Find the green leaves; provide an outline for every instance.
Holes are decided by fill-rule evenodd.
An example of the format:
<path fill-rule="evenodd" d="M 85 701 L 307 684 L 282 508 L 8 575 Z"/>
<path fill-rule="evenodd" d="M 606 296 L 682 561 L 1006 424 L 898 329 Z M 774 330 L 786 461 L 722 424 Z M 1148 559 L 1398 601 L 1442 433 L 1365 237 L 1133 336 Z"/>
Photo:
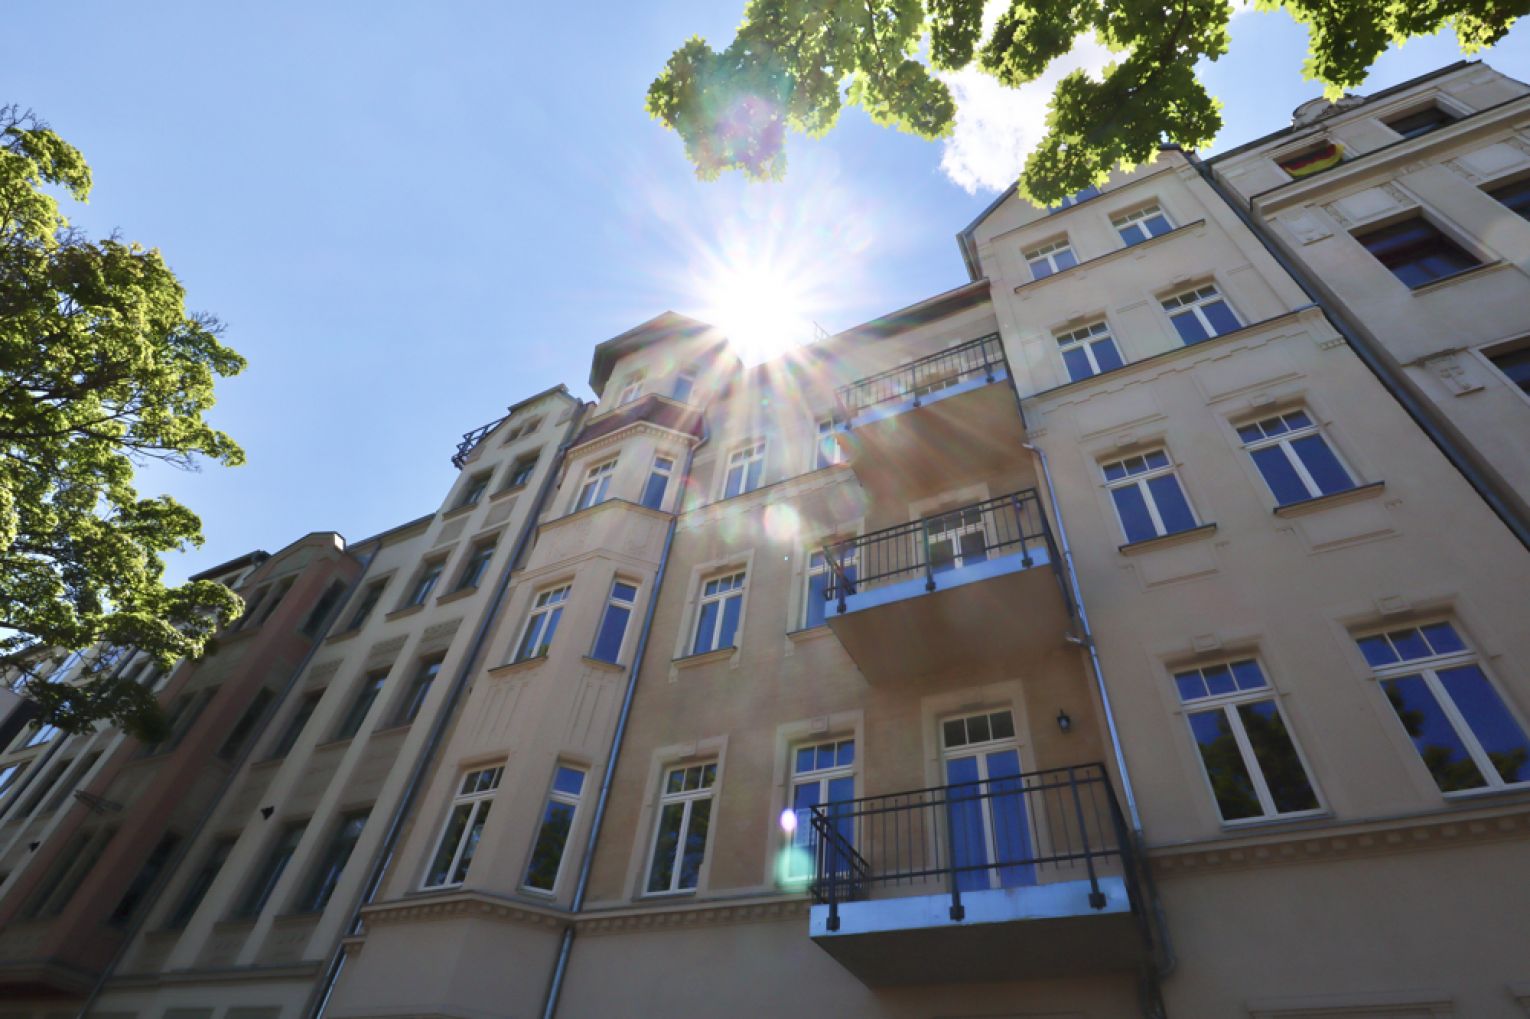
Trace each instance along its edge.
<path fill-rule="evenodd" d="M 142 499 L 133 488 L 134 466 L 154 459 L 191 469 L 199 456 L 230 465 L 244 461 L 240 447 L 202 418 L 214 403 L 214 381 L 242 370 L 244 359 L 218 341 L 216 320 L 186 312 L 183 289 L 158 252 L 114 238 L 94 242 L 70 229 L 48 187 L 85 199 L 91 176 L 81 154 L 29 114 L 0 109 L 0 634 L 0 666 L 32 670 L 26 693 L 43 707 L 45 720 L 75 731 L 108 716 L 140 733 L 153 733 L 159 717 L 152 696 L 102 668 L 69 685 L 48 683 L 38 662 L 102 644 L 148 651 L 166 668 L 181 658 L 199 656 L 217 627 L 240 614 L 241 600 L 219 585 L 203 582 L 165 588 L 161 553 L 201 542 L 200 522 L 190 510 L 167 497 Z"/>
<path fill-rule="evenodd" d="M 786 130 L 817 136 L 833 127 L 843 103 L 861 107 L 876 121 L 932 140 L 951 132 L 956 111 L 949 89 L 928 69 L 957 70 L 973 64 L 1011 88 L 1034 81 L 1057 59 L 1091 36 L 1123 57 L 1095 79 L 1079 71 L 1060 80 L 1048 108 L 1048 131 L 1021 171 L 1019 189 L 1029 200 L 1046 206 L 1103 179 L 1112 170 L 1145 162 L 1165 143 L 1191 148 L 1208 145 L 1222 125 L 1218 106 L 1194 73 L 1197 62 L 1226 54 L 1231 7 L 1227 0 L 1012 0 L 986 33 L 981 0 L 751 0 L 733 43 L 720 54 L 696 37 L 677 50 L 648 91 L 648 111 L 680 135 L 699 176 L 708 180 L 731 168 L 761 180 L 784 175 Z M 1499 40 L 1518 17 L 1530 12 L 1528 0 L 1259 0 L 1259 10 L 1283 9 L 1309 28 L 1310 52 L 1303 71 L 1335 93 L 1361 84 L 1368 68 L 1390 44 L 1452 27 L 1466 53 Z"/>

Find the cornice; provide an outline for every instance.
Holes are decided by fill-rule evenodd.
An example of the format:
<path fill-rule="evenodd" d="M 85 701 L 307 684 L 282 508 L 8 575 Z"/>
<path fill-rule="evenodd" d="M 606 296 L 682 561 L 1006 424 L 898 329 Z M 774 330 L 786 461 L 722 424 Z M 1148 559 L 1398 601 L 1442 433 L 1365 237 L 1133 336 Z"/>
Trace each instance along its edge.
<path fill-rule="evenodd" d="M 569 449 L 567 456 L 569 460 L 583 457 L 620 444 L 633 434 L 650 433 L 661 439 L 670 439 L 686 447 L 698 444 L 698 438 L 686 432 L 668 428 L 643 419 L 636 419 Z"/>
<path fill-rule="evenodd" d="M 414 923 L 468 916 L 524 925 L 560 930 L 570 925 L 572 917 L 567 913 L 473 892 L 462 892 L 420 900 L 397 900 L 362 909 L 362 915 L 368 929 L 399 923 Z"/>
<path fill-rule="evenodd" d="M 1449 810 L 1421 817 L 1328 826 L 1320 830 L 1280 831 L 1266 830 L 1237 837 L 1167 848 L 1148 848 L 1147 856 L 1156 876 L 1167 879 L 1207 872 L 1361 858 L 1457 845 L 1514 839 L 1530 839 L 1530 802 L 1522 801 L 1473 811 Z"/>

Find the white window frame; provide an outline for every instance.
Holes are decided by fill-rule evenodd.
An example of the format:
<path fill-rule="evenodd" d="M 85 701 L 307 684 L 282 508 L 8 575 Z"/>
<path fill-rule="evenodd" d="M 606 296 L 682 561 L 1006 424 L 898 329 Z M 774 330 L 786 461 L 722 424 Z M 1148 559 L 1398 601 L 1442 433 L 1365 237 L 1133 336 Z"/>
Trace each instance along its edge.
<path fill-rule="evenodd" d="M 1280 693 L 1270 681 L 1268 673 L 1256 657 L 1240 656 L 1220 661 L 1175 668 L 1171 671 L 1191 748 L 1213 809 L 1222 825 L 1232 827 L 1320 815 L 1326 811 L 1321 791 L 1282 704 Z M 1317 805 L 1311 809 L 1279 812 L 1237 709 L 1244 704 L 1271 702 L 1279 716 Z M 1257 816 L 1234 819 L 1223 819 L 1200 747 L 1190 723 L 1190 716 L 1214 711 L 1221 711 L 1227 722 L 1262 813 Z M 1228 668 L 1230 673 L 1234 665 L 1252 661 L 1263 680 L 1263 686 L 1186 700 L 1178 687 L 1178 676 L 1192 672 L 1204 674 L 1206 670 L 1220 666 Z"/>
<path fill-rule="evenodd" d="M 1022 256 L 1026 261 L 1033 280 L 1043 279 L 1080 264 L 1077 255 L 1073 250 L 1068 236 L 1064 235 L 1022 252 Z M 1073 257 L 1072 265 L 1058 266 L 1058 258 L 1065 252 Z M 1047 272 L 1037 275 L 1037 262 L 1044 262 Z"/>
<path fill-rule="evenodd" d="M 1244 449 L 1250 454 L 1262 449 L 1278 446 L 1306 490 L 1308 499 L 1319 498 L 1325 494 L 1312 476 L 1305 463 L 1291 444 L 1294 440 L 1312 436 L 1319 437 L 1348 476 L 1352 488 L 1358 484 L 1357 475 L 1319 426 L 1312 412 L 1304 406 L 1291 408 L 1272 414 L 1266 413 L 1252 419 L 1247 419 L 1235 425 Z M 1278 419 L 1287 425 L 1287 431 L 1273 435 L 1265 433 L 1264 425 Z M 1264 437 L 1256 440 L 1243 440 L 1240 429 L 1259 428 Z M 1309 424 L 1294 428 L 1285 419 L 1296 412 L 1305 416 Z M 1263 479 L 1263 472 L 1254 461 L 1254 467 Z M 1274 493 L 1268 479 L 1264 479 L 1267 487 Z"/>
<path fill-rule="evenodd" d="M 616 407 L 622 407 L 634 402 L 642 396 L 644 385 L 646 381 L 646 371 L 639 370 L 633 372 L 628 375 L 616 403 Z"/>
<path fill-rule="evenodd" d="M 578 512 L 599 504 L 607 499 L 612 478 L 620 458 L 613 458 L 589 467 L 586 471 L 573 507 L 573 512 Z"/>
<path fill-rule="evenodd" d="M 748 577 L 747 570 L 742 567 L 709 574 L 701 579 L 690 639 L 686 645 L 687 655 L 697 655 L 738 648 L 744 624 L 744 600 Z M 739 602 L 737 629 L 734 635 L 734 643 L 725 647 L 718 644 L 726 611 L 726 602 L 736 597 Z M 711 603 L 719 606 L 714 618 L 709 645 L 705 650 L 696 650 L 697 639 L 700 634 L 705 609 Z M 717 588 L 709 593 L 707 588 L 715 584 Z"/>
<path fill-rule="evenodd" d="M 407 608 L 424 605 L 439 584 L 446 565 L 446 559 L 443 555 L 428 560 L 422 564 L 407 592 L 408 599 L 402 607 Z M 430 583 L 421 591 L 427 576 L 431 576 Z"/>
<path fill-rule="evenodd" d="M 454 508 L 459 509 L 464 509 L 478 504 L 488 492 L 492 480 L 493 469 L 475 473 L 468 478 L 462 494 Z"/>
<path fill-rule="evenodd" d="M 1123 537 L 1129 542 L 1148 539 L 1132 539 L 1128 534 L 1125 522 L 1112 494 L 1115 489 L 1136 486 L 1140 492 L 1156 532 L 1155 537 L 1164 537 L 1171 533 L 1184 533 L 1180 531 L 1171 532 L 1167 530 L 1153 494 L 1147 483 L 1151 479 L 1167 475 L 1173 475 L 1194 522 L 1188 530 L 1202 525 L 1202 520 L 1190 498 L 1182 479 L 1178 476 L 1175 461 L 1164 445 L 1100 462 L 1100 470 Z M 1124 477 L 1113 480 L 1106 475 L 1106 468 L 1119 463 L 1125 470 L 1127 461 L 1140 458 L 1147 464 L 1147 458 L 1156 453 L 1163 453 L 1167 464 L 1161 467 L 1146 466 L 1144 470 L 1134 473 L 1129 470 Z"/>
<path fill-rule="evenodd" d="M 699 372 L 695 369 L 685 369 L 678 373 L 675 379 L 675 383 L 671 389 L 671 400 L 682 403 L 690 403 L 690 398 L 694 395 L 696 383 L 699 379 Z M 682 379 L 685 383 L 683 396 L 680 392 Z"/>
<path fill-rule="evenodd" d="M 844 450 L 837 441 L 837 434 L 839 430 L 839 423 L 832 415 L 816 420 L 816 433 L 811 470 L 822 469 L 845 462 Z"/>
<path fill-rule="evenodd" d="M 832 780 L 849 777 L 852 781 L 852 801 L 859 796 L 860 786 L 857 768 L 861 757 L 853 734 L 835 738 L 822 738 L 792 745 L 790 749 L 791 776 L 787 787 L 787 809 L 796 814 L 796 827 L 787 841 L 788 852 L 783 872 L 784 881 L 791 884 L 805 883 L 813 878 L 816 856 L 810 808 L 800 809 L 794 807 L 797 789 L 809 783 L 818 784 L 818 805 L 828 803 L 829 784 Z M 833 747 L 836 763 L 826 768 L 812 768 L 804 772 L 797 769 L 797 757 L 802 750 L 813 750 L 816 764 L 817 751 L 823 747 Z M 839 747 L 846 743 L 851 744 L 852 762 L 846 765 L 837 764 Z M 803 874 L 792 869 L 793 862 L 801 859 L 799 852 L 808 856 L 808 870 Z M 853 846 L 854 834 L 852 830 L 851 840 Z"/>
<path fill-rule="evenodd" d="M 1418 675 L 1423 682 L 1485 781 L 1485 785 L 1475 788 L 1449 791 L 1439 790 L 1437 782 L 1414 745 L 1413 756 L 1423 770 L 1430 784 L 1446 798 L 1468 797 L 1485 793 L 1530 787 L 1530 782 L 1506 783 L 1498 772 L 1480 741 L 1439 677 L 1439 671 L 1468 665 L 1475 666 L 1498 697 L 1510 719 L 1519 726 L 1521 733 L 1530 733 L 1530 727 L 1484 665 L 1481 659 L 1453 620 L 1436 619 L 1425 622 L 1388 628 L 1356 635 L 1356 640 L 1387 635 L 1405 630 L 1417 630 L 1424 640 L 1423 627 L 1443 623 L 1450 627 L 1464 646 L 1462 651 L 1440 653 L 1405 660 L 1394 644 L 1399 660 L 1389 665 L 1368 667 L 1386 700 L 1384 681 Z M 1401 726 L 1395 710 L 1388 704 L 1387 712 Z M 1404 730 L 1404 737 L 1411 746 L 1412 740 Z"/>
<path fill-rule="evenodd" d="M 32 732 L 21 745 L 20 749 L 27 749 L 53 742 L 61 732 L 60 728 L 49 723 L 38 723 L 33 728 Z"/>
<path fill-rule="evenodd" d="M 478 839 L 474 838 L 476 825 L 479 838 L 493 799 L 502 781 L 504 768 L 503 764 L 466 770 L 456 784 L 458 792 L 453 798 L 427 861 L 420 887 L 426 889 L 458 887 L 465 881 L 466 868 L 460 879 L 452 879 L 462 862 L 462 856 L 470 843 L 476 851 Z M 470 808 L 444 874 L 446 879 L 436 884 L 430 884 L 430 871 L 435 866 L 455 816 L 462 805 Z M 474 786 L 472 790 L 466 791 L 471 780 Z"/>
<path fill-rule="evenodd" d="M 803 629 L 826 625 L 830 612 L 825 601 L 825 623 L 811 624 L 808 620 L 809 606 L 813 600 L 812 585 L 815 577 L 832 575 L 833 571 L 829 564 L 829 560 L 824 551 L 824 546 L 837 544 L 848 539 L 829 537 L 815 544 L 805 546 L 805 556 L 806 566 L 803 571 L 802 592 L 803 602 L 799 617 L 799 624 Z M 854 569 L 858 562 L 858 548 L 852 547 L 842 564 Z"/>
<path fill-rule="evenodd" d="M 515 662 L 526 661 L 547 656 L 549 650 L 571 591 L 571 584 L 566 583 L 543 589 L 536 593 L 515 645 Z M 527 642 L 532 636 L 535 626 L 536 644 L 528 648 Z"/>
<path fill-rule="evenodd" d="M 767 443 L 763 438 L 733 449 L 729 454 L 723 473 L 720 498 L 726 499 L 744 495 L 763 486 Z M 731 493 L 731 480 L 735 471 L 739 471 L 739 490 Z M 755 484 L 749 485 L 751 472 Z"/>
<path fill-rule="evenodd" d="M 1066 352 L 1079 348 L 1084 352 L 1091 369 L 1090 377 L 1098 376 L 1108 370 L 1101 367 L 1094 351 L 1094 345 L 1108 341 L 1124 367 L 1125 361 L 1121 354 L 1119 345 L 1106 319 L 1101 319 L 1073 329 L 1053 333 L 1060 355 L 1064 361 L 1064 371 L 1069 375 L 1070 381 L 1083 381 L 1072 379 L 1065 357 Z"/>
<path fill-rule="evenodd" d="M 453 588 L 453 593 L 475 588 L 481 585 L 497 549 L 498 533 L 473 543 L 469 548 L 468 553 L 462 564 L 457 582 Z M 469 585 L 469 581 L 474 569 L 474 564 L 482 557 L 482 565 L 477 570 L 477 576 L 473 577 Z"/>
<path fill-rule="evenodd" d="M 691 825 L 694 804 L 702 800 L 710 800 L 715 809 L 716 779 L 720 763 L 715 760 L 705 761 L 671 765 L 663 769 L 659 787 L 660 793 L 654 812 L 653 832 L 646 863 L 641 876 L 643 897 L 657 897 L 694 893 L 700 886 L 700 872 L 704 869 L 716 827 L 716 815 L 709 807 L 707 834 L 695 886 L 685 887 L 680 885 L 685 846 Z M 680 825 L 678 829 L 668 888 L 653 890 L 648 887 L 657 856 L 665 806 L 683 804 Z M 691 790 L 683 788 L 676 792 L 666 792 L 671 774 L 679 773 L 685 775 L 690 769 L 700 769 L 699 785 Z"/>
<path fill-rule="evenodd" d="M 1176 228 L 1175 222 L 1157 201 L 1111 216 L 1111 224 L 1127 247 L 1134 246 L 1159 235 L 1151 234 L 1145 226 L 1136 226 L 1145 236 L 1141 240 L 1129 241 L 1122 235 L 1122 230 L 1136 225 L 1156 215 L 1163 219 L 1171 232 Z"/>
<path fill-rule="evenodd" d="M 597 624 L 589 656 L 596 661 L 607 661 L 612 665 L 620 662 L 631 623 L 636 611 L 636 602 L 642 590 L 638 582 L 617 576 L 613 580 Z M 625 609 L 628 614 L 622 630 L 622 635 L 617 645 L 615 658 L 607 659 L 599 658 L 596 653 L 599 648 L 599 643 L 605 630 L 606 620 L 613 608 Z M 632 589 L 631 599 L 622 597 L 618 592 L 618 586 Z"/>
<path fill-rule="evenodd" d="M 660 453 L 655 455 L 645 482 L 641 497 L 645 500 L 642 504 L 652 509 L 662 511 L 669 498 L 670 483 L 673 477 L 676 457 L 666 453 Z M 656 476 L 662 476 L 664 480 L 664 488 L 656 506 L 648 506 L 646 500 L 649 487 Z"/>
<path fill-rule="evenodd" d="M 1180 315 L 1192 314 L 1207 334 L 1204 341 L 1226 335 L 1233 330 L 1218 331 L 1203 309 L 1211 303 L 1221 302 L 1241 329 L 1245 325 L 1230 301 L 1223 295 L 1215 282 L 1208 282 L 1160 299 L 1160 305 L 1171 321 Z M 1179 337 L 1177 327 L 1174 334 Z"/>
<path fill-rule="evenodd" d="M 528 856 L 521 883 L 521 888 L 534 894 L 545 895 L 554 895 L 562 875 L 562 869 L 573 842 L 566 842 L 560 854 L 551 885 L 545 888 L 529 883 L 530 870 L 535 860 L 536 851 L 546 819 L 547 807 L 554 803 L 571 807 L 569 830 L 570 836 L 579 819 L 579 807 L 590 776 L 588 768 L 558 760 L 554 767 L 552 779 L 534 830 L 531 851 Z M 569 793 L 557 788 L 559 773 L 565 770 L 579 774 L 582 779 L 579 793 Z"/>

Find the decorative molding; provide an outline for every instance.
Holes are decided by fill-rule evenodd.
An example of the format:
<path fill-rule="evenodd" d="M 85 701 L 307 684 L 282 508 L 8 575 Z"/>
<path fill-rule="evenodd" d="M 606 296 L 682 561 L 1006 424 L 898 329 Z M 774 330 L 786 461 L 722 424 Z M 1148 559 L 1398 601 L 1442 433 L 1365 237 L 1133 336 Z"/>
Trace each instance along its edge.
<path fill-rule="evenodd" d="M 626 910 L 614 914 L 579 917 L 574 921 L 578 935 L 606 935 L 672 929 L 681 929 L 790 921 L 806 921 L 812 905 L 805 897 L 747 902 L 714 903 L 696 902 L 677 908 Z"/>
<path fill-rule="evenodd" d="M 558 930 L 566 929 L 572 918 L 570 914 L 507 900 L 493 899 L 477 893 L 461 893 L 444 897 L 434 896 L 424 901 L 401 900 L 364 909 L 362 914 L 368 929 L 399 923 L 414 923 L 462 917 L 470 917 Z"/>

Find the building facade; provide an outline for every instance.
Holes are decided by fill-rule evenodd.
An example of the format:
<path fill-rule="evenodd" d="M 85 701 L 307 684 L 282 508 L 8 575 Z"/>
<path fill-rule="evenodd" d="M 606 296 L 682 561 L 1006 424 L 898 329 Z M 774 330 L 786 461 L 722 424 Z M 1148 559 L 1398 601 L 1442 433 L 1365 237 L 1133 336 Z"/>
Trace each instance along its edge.
<path fill-rule="evenodd" d="M 1529 1014 L 1530 853 L 1530 555 L 1518 529 L 1530 447 L 1517 343 L 1530 333 L 1530 232 L 1515 175 L 1530 171 L 1530 90 L 1480 64 L 1463 64 L 1370 99 L 1300 109 L 1294 127 L 1207 161 L 1177 150 L 1050 210 L 1004 194 L 958 236 L 970 282 L 761 365 L 743 366 L 711 326 L 668 312 L 594 348 L 589 407 L 558 388 L 464 438 L 459 479 L 438 512 L 352 548 L 361 577 L 184 855 L 140 914 L 89 1015 L 181 1019 L 674 1015 L 1040 1016 L 1503 1017 Z"/>

